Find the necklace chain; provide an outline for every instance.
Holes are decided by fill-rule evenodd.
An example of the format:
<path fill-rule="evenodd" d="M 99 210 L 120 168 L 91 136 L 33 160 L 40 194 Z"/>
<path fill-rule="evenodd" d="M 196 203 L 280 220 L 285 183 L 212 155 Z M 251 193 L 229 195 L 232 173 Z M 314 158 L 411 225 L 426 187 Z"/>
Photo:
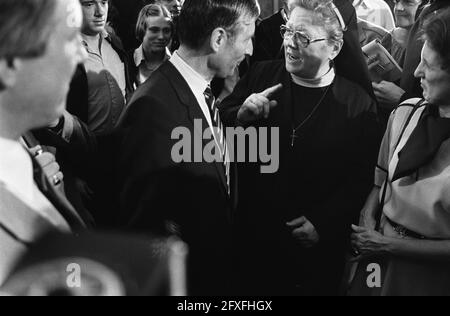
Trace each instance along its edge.
<path fill-rule="evenodd" d="M 303 127 L 312 117 L 318 109 L 324 100 L 331 86 L 331 85 L 326 88 L 326 89 L 324 93 L 319 101 L 308 116 L 296 127 L 294 127 L 294 122 L 292 125 L 291 145 L 294 148 L 295 140 L 300 137 L 296 135 L 297 131 Z M 292 119 L 293 121 L 295 117 L 295 115 L 293 115 Z M 294 114 L 294 110 L 293 109 L 293 114 Z"/>

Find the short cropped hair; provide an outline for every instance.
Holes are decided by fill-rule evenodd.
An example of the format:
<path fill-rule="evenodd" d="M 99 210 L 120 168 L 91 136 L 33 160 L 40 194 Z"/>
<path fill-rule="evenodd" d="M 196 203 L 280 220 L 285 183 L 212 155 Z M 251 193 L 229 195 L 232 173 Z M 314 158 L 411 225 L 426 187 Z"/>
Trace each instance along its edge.
<path fill-rule="evenodd" d="M 55 13 L 57 5 L 57 0 L 0 0 L 0 59 L 4 59 L 11 60 L 15 58 L 36 58 L 41 56 L 46 52 L 47 44 L 56 24 Z"/>
<path fill-rule="evenodd" d="M 338 42 L 343 40 L 344 30 L 339 19 L 338 15 L 336 11 L 337 9 L 332 0 L 296 0 L 293 4 L 292 10 L 296 7 L 300 7 L 307 10 L 314 12 L 314 22 L 316 25 L 324 27 L 329 37 L 330 41 Z"/>
<path fill-rule="evenodd" d="M 423 29 L 423 38 L 428 41 L 432 49 L 436 51 L 442 60 L 442 68 L 450 73 L 450 8 L 437 12 L 433 14 L 425 21 Z"/>
<path fill-rule="evenodd" d="M 147 22 L 147 17 L 163 17 L 168 18 L 172 21 L 172 17 L 170 13 L 164 5 L 159 3 L 155 4 L 150 4 L 143 7 L 139 14 L 136 26 L 136 36 L 139 41 L 143 42 L 148 27 Z"/>
<path fill-rule="evenodd" d="M 257 0 L 186 0 L 178 20 L 178 33 L 181 44 L 193 49 L 198 49 L 203 46 L 205 42 L 210 36 L 214 29 L 221 27 L 225 29 L 232 37 L 235 35 L 237 25 L 240 17 L 244 14 L 256 19 L 260 14 L 261 10 Z"/>

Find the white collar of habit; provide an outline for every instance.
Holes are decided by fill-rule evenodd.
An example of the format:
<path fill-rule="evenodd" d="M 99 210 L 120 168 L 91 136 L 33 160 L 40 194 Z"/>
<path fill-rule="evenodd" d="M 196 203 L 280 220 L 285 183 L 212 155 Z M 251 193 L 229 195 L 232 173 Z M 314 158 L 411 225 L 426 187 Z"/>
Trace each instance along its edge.
<path fill-rule="evenodd" d="M 296 84 L 307 88 L 321 88 L 329 86 L 332 84 L 336 76 L 335 71 L 333 67 L 331 67 L 329 71 L 323 76 L 319 78 L 315 79 L 305 79 L 300 77 L 293 74 L 291 74 L 292 81 Z"/>

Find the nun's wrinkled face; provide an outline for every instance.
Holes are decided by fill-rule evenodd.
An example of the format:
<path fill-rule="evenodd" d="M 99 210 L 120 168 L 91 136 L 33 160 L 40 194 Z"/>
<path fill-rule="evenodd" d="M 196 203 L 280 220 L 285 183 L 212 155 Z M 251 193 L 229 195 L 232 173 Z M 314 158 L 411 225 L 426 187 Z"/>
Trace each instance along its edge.
<path fill-rule="evenodd" d="M 330 69 L 330 62 L 339 54 L 342 44 L 334 42 L 329 40 L 329 35 L 323 25 L 319 25 L 314 12 L 300 7 L 295 7 L 291 12 L 290 18 L 285 27 L 281 27 L 284 40 L 286 63 L 287 71 L 305 79 L 313 79 L 318 78 L 326 74 Z"/>
<path fill-rule="evenodd" d="M 441 105 L 450 105 L 450 75 L 449 70 L 443 68 L 443 64 L 442 57 L 433 49 L 428 41 L 426 41 L 422 52 L 421 61 L 415 73 L 416 77 L 421 79 L 421 85 L 423 89 L 423 95 L 426 101 L 432 104 L 440 106 Z"/>

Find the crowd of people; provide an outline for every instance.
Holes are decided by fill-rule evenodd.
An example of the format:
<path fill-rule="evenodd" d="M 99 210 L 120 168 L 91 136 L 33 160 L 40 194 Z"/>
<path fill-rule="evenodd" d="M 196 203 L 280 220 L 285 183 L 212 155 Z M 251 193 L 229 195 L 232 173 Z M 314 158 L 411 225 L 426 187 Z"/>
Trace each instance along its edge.
<path fill-rule="evenodd" d="M 187 261 L 179 260 L 176 288 L 183 288 L 185 263 L 187 287 L 170 294 L 209 295 L 450 295 L 450 185 L 448 179 L 450 168 L 450 2 L 443 0 L 284 0 L 279 11 L 263 20 L 258 0 L 21 0 L 0 0 L 0 286 L 6 294 L 34 280 L 22 269 L 63 256 L 76 257 L 87 253 L 119 274 L 128 291 L 114 285 L 105 269 L 101 275 L 109 280 L 103 294 L 162 294 L 155 290 L 160 262 L 155 262 L 155 248 L 146 245 L 157 240 L 177 240 L 187 247 Z M 270 149 L 280 165 L 275 173 L 262 173 L 267 157 L 242 162 L 230 130 L 247 131 L 244 151 L 247 159 L 254 146 Z M 396 78 L 373 76 L 374 68 L 387 69 L 375 56 L 368 56 L 365 49 L 374 43 L 381 45 L 403 72 Z M 50 277 L 38 284 L 52 288 L 45 293 L 60 293 L 49 280 L 62 273 L 47 268 Z M 373 267 L 379 268 L 374 282 L 368 282 Z M 103 270 L 89 262 L 93 271 Z"/>

